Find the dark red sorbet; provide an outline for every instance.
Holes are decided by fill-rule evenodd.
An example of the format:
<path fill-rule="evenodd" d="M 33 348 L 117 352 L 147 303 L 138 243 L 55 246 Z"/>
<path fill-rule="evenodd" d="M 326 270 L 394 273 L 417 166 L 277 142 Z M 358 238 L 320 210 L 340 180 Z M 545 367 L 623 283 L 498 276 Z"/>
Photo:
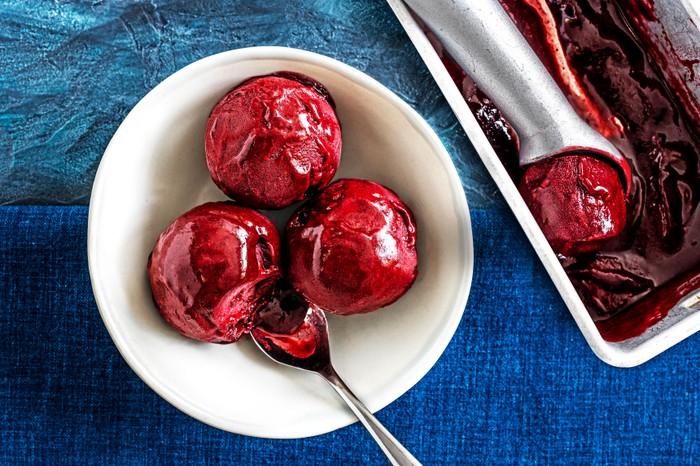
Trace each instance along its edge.
<path fill-rule="evenodd" d="M 576 249 L 568 239 L 580 236 L 600 237 L 601 225 L 571 225 L 582 220 L 581 210 L 575 208 L 570 220 L 552 217 L 545 206 L 539 212 L 531 198 L 549 198 L 552 203 L 573 203 L 588 196 L 589 187 L 561 180 L 563 186 L 540 189 L 547 167 L 522 169 L 517 165 L 517 138 L 512 128 L 489 99 L 434 41 L 437 50 L 479 123 L 526 200 L 552 244 L 561 254 L 562 264 L 606 341 L 621 341 L 640 335 L 665 317 L 673 306 L 692 290 L 678 281 L 700 285 L 700 219 L 697 208 L 700 201 L 700 106 L 689 89 L 689 83 L 700 86 L 700 78 L 693 68 L 698 60 L 683 59 L 664 35 L 663 25 L 654 14 L 654 3 L 635 0 L 500 0 L 505 8 L 580 115 L 618 147 L 633 168 L 633 179 L 630 187 L 626 227 L 617 237 L 597 244 L 597 251 Z M 622 211 L 612 208 L 610 215 L 622 217 Z M 564 202 L 564 193 L 571 193 L 572 200 Z"/>
<path fill-rule="evenodd" d="M 604 242 L 619 235 L 626 223 L 626 196 L 617 170 L 604 161 L 591 156 L 568 155 L 553 157 L 526 167 L 519 184 L 519 191 L 555 252 L 565 255 L 569 255 L 597 250 Z"/>
<path fill-rule="evenodd" d="M 253 207 L 271 209 L 282 208 L 307 198 L 330 183 L 340 163 L 342 141 L 340 127 L 330 95 L 324 86 L 306 75 L 289 72 L 280 72 L 270 75 L 248 79 L 231 91 L 218 102 L 208 119 L 205 138 L 206 159 L 213 181 L 230 198 Z"/>
<path fill-rule="evenodd" d="M 371 312 L 395 302 L 411 287 L 417 275 L 416 226 L 412 213 L 393 191 L 377 183 L 365 180 L 343 179 L 333 183 L 299 209 L 288 222 L 285 233 L 289 257 L 289 269 L 288 278 L 292 285 L 310 301 L 328 312 L 345 315 Z"/>
<path fill-rule="evenodd" d="M 229 202 L 213 202 L 196 207 L 177 218 L 159 237 L 149 258 L 147 268 L 154 300 L 163 318 L 173 327 L 184 335 L 198 340 L 215 343 L 232 343 L 251 330 L 257 317 L 258 310 L 270 301 L 276 283 L 280 277 L 280 238 L 275 226 L 264 216 L 252 209 L 235 205 Z"/>

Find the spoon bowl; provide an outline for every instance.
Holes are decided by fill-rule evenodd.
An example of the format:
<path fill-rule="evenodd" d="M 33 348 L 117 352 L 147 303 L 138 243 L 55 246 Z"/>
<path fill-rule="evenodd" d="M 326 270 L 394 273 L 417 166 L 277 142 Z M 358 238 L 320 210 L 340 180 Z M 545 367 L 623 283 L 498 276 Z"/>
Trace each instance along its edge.
<path fill-rule="evenodd" d="M 312 372 L 321 372 L 331 367 L 330 350 L 327 319 L 322 310 L 312 304 L 307 310 L 303 321 L 299 327 L 293 331 L 288 333 L 268 331 L 259 326 L 254 328 L 251 333 L 256 344 L 262 350 L 272 359 L 281 364 Z"/>

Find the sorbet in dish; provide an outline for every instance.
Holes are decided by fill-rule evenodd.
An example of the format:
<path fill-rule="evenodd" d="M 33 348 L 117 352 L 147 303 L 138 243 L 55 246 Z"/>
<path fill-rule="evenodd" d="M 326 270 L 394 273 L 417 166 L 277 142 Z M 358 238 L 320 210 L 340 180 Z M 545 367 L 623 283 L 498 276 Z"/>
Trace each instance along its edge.
<path fill-rule="evenodd" d="M 341 155 L 341 130 L 330 94 L 320 83 L 305 75 L 289 72 L 280 72 L 271 75 L 251 78 L 236 87 L 220 100 L 212 111 L 207 123 L 205 139 L 206 160 L 213 181 L 230 198 L 253 207 L 269 209 L 282 208 L 307 198 L 330 183 L 337 170 Z"/>
<path fill-rule="evenodd" d="M 266 217 L 252 209 L 235 205 L 229 202 L 213 202 L 198 206 L 177 218 L 159 237 L 149 258 L 147 268 L 154 300 L 163 318 L 183 335 L 202 341 L 216 343 L 229 343 L 237 341 L 243 334 L 248 333 L 255 323 L 259 309 L 269 302 L 274 287 L 280 276 L 280 239 L 276 228 Z"/>
<path fill-rule="evenodd" d="M 292 285 L 310 301 L 328 312 L 345 315 L 371 312 L 394 302 L 410 288 L 417 276 L 416 227 L 412 213 L 393 191 L 377 183 L 364 180 L 344 179 L 332 183 L 317 196 L 298 209 L 286 226 L 286 241 L 289 258 L 288 278 Z"/>
<path fill-rule="evenodd" d="M 633 169 L 626 226 L 618 236 L 601 244 L 595 252 L 558 247 L 562 264 L 604 338 L 609 341 L 621 341 L 640 335 L 667 315 L 671 308 L 700 282 L 700 135 L 700 104 L 689 89 L 689 83 L 700 85 L 700 74 L 695 72 L 700 56 L 690 60 L 681 57 L 664 34 L 664 25 L 656 18 L 654 3 L 630 0 L 500 0 L 504 7 L 580 115 L 619 148 Z M 433 43 L 489 140 L 525 197 L 529 196 L 527 174 L 518 164 L 518 139 L 512 128 L 489 99 L 441 48 L 433 37 Z"/>

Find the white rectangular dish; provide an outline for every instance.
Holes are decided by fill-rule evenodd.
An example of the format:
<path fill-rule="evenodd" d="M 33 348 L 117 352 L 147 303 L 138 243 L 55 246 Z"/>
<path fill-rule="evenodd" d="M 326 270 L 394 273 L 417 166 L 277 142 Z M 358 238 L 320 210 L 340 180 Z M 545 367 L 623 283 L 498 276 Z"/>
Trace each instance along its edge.
<path fill-rule="evenodd" d="M 535 249 L 590 347 L 599 358 L 608 364 L 619 367 L 632 367 L 643 363 L 700 330 L 700 292 L 695 292 L 685 298 L 670 311 L 667 317 L 640 336 L 617 343 L 608 342 L 604 340 L 563 268 L 544 236 L 498 156 L 484 134 L 477 121 L 426 35 L 401 0 L 387 0 L 431 73 L 473 145 Z"/>

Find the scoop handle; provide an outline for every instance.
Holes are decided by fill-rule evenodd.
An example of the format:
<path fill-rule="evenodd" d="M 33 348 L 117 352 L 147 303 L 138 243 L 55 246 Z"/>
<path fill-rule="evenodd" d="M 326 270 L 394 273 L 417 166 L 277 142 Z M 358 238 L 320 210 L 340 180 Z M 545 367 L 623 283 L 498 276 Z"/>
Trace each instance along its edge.
<path fill-rule="evenodd" d="M 565 96 L 501 5 L 498 0 L 405 0 L 406 4 L 423 20 L 454 59 L 496 105 L 513 126 L 520 139 L 520 164 L 525 165 L 570 148 L 588 148 L 616 154 L 618 150 L 576 114 Z"/>

